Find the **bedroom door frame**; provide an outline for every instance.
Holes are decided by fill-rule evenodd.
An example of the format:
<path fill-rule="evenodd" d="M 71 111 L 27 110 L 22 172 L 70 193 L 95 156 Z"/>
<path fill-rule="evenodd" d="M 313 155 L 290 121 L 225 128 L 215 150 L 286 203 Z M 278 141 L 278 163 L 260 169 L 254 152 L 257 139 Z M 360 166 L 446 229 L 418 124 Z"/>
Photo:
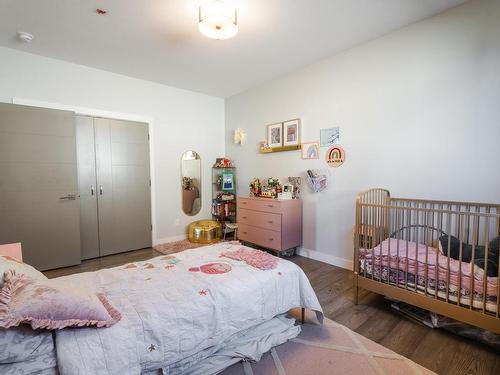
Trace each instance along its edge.
<path fill-rule="evenodd" d="M 93 108 L 84 107 L 48 102 L 25 98 L 16 97 L 12 97 L 12 104 L 16 104 L 51 109 L 73 111 L 77 115 L 82 115 L 94 117 L 100 117 L 112 119 L 147 123 L 149 135 L 149 160 L 150 168 L 151 190 L 151 202 L 152 246 L 158 245 L 157 232 L 156 209 L 155 159 L 154 158 L 154 121 L 153 117 L 145 115 L 110 111 Z"/>

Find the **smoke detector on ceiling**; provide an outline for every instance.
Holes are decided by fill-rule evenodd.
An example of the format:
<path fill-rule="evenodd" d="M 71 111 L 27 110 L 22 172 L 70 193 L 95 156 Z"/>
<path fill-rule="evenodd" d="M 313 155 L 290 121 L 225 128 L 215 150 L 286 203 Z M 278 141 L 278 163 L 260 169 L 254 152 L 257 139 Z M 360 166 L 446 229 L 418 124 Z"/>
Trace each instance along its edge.
<path fill-rule="evenodd" d="M 18 32 L 17 35 L 18 39 L 22 41 L 22 42 L 29 43 L 34 39 L 34 35 L 31 34 L 26 32 Z"/>

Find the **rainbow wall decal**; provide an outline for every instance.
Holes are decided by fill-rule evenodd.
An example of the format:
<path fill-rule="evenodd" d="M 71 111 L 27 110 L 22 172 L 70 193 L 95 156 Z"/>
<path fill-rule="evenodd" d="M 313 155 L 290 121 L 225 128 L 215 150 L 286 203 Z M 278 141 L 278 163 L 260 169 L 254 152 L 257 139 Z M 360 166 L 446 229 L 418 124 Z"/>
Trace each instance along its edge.
<path fill-rule="evenodd" d="M 328 149 L 328 150 L 326 154 L 326 163 L 332 167 L 337 167 L 343 164 L 343 163 L 345 159 L 345 152 L 342 147 L 338 146 L 333 146 Z"/>

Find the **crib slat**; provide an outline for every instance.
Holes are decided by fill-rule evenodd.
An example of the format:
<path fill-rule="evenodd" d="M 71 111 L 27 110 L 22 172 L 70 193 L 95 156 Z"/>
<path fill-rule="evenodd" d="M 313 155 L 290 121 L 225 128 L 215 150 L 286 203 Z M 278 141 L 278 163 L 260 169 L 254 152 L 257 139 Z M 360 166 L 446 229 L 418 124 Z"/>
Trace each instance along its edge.
<path fill-rule="evenodd" d="M 436 251 L 435 260 L 435 289 L 434 298 L 437 299 L 438 297 L 439 274 L 439 251 Z M 441 231 L 443 228 L 443 213 L 439 211 L 438 216 L 438 227 Z M 440 204 L 439 207 L 442 212 L 443 206 L 443 204 Z"/>
<path fill-rule="evenodd" d="M 415 254 L 414 281 L 414 289 L 415 293 L 417 293 L 418 285 L 418 256 L 419 234 L 419 220 L 420 212 L 417 210 L 415 210 L 415 230 L 414 241 L 416 248 Z M 420 208 L 420 203 L 419 201 L 416 205 L 416 209 Z"/>
<path fill-rule="evenodd" d="M 369 248 L 368 245 L 368 237 L 366 233 L 366 229 L 368 224 L 368 207 L 364 206 L 362 206 L 363 216 L 363 222 L 361 226 L 360 225 L 360 229 L 363 234 L 364 252 L 365 252 L 364 259 L 364 275 L 366 278 L 367 274 L 367 260 Z"/>
<path fill-rule="evenodd" d="M 428 212 L 425 212 L 425 235 L 424 239 L 426 247 L 425 263 L 424 280 L 424 293 L 427 297 L 428 291 L 427 293 L 428 281 L 428 249 L 429 251 L 428 236 L 429 232 L 428 231 Z M 427 208 L 427 203 L 426 206 Z"/>
<path fill-rule="evenodd" d="M 450 270 L 450 258 L 451 236 L 451 216 L 450 212 L 447 216 L 448 220 L 447 221 L 447 231 L 448 235 L 447 250 L 447 259 L 446 278 L 446 302 L 449 302 L 449 292 Z M 447 206 L 448 210 L 451 210 L 451 206 L 449 205 Z"/>
<path fill-rule="evenodd" d="M 487 284 L 487 276 L 488 264 L 489 230 L 489 218 L 485 217 L 484 237 L 485 245 L 485 250 L 483 279 L 483 312 L 484 314 L 486 310 L 486 306 Z M 490 208 L 487 208 L 487 213 L 490 213 Z"/>
<path fill-rule="evenodd" d="M 459 262 L 458 283 L 458 288 L 457 305 L 461 305 L 462 285 L 462 259 L 463 243 L 462 236 L 463 238 L 462 227 L 461 214 L 459 214 L 458 217 L 459 233 L 458 231 L 459 247 Z"/>
<path fill-rule="evenodd" d="M 399 262 L 400 256 L 399 231 L 396 232 L 397 250 L 396 272 L 396 286 L 399 287 Z M 396 227 L 399 228 L 399 208 L 396 208 L 396 213 L 395 211 L 396 218 L 395 216 Z"/>
<path fill-rule="evenodd" d="M 471 264 L 470 291 L 470 302 L 469 309 L 472 310 L 473 308 L 474 282 L 474 277 L 475 273 L 474 269 L 474 265 L 476 246 L 476 238 L 478 235 L 478 218 L 479 218 L 476 214 L 473 219 L 473 236 L 472 241 L 473 239 L 472 248 L 472 258 L 470 264 Z"/>
<path fill-rule="evenodd" d="M 405 251 L 406 249 L 405 260 L 405 290 L 408 290 L 408 268 L 409 264 L 408 257 L 409 239 L 410 235 L 411 234 L 409 225 L 411 224 L 410 220 L 411 216 L 411 211 L 407 206 L 406 211 L 406 226 L 408 227 L 407 231 L 406 240 L 406 246 Z M 408 206 L 412 203 L 408 202 Z"/>
<path fill-rule="evenodd" d="M 371 206 L 370 209 L 370 214 L 371 212 L 370 219 L 370 225 L 368 229 L 369 233 L 371 229 L 372 237 L 371 235 L 372 241 L 371 247 L 372 255 L 372 279 L 374 278 L 376 266 L 375 261 L 375 256 L 374 252 L 375 244 L 375 231 L 373 230 L 374 226 L 375 216 L 375 207 Z M 381 275 L 379 275 L 379 278 L 381 278 Z"/>

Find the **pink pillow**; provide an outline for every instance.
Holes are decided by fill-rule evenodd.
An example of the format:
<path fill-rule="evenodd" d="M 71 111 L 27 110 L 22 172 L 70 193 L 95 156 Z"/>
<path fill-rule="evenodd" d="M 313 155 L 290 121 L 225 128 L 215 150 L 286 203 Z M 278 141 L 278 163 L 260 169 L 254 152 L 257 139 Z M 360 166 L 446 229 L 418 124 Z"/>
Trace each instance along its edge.
<path fill-rule="evenodd" d="M 11 243 L 13 244 L 8 244 L 0 245 L 0 255 L 3 255 L 11 257 L 21 262 L 23 261 L 21 243 Z"/>
<path fill-rule="evenodd" d="M 0 292 L 0 327 L 7 328 L 23 323 L 30 324 L 33 329 L 43 328 L 50 329 L 61 329 L 66 327 L 85 326 L 110 327 L 121 319 L 121 313 L 111 306 L 104 294 L 92 294 L 80 289 L 63 285 L 55 280 L 38 280 L 24 274 L 17 274 L 13 269 L 4 273 L 4 284 Z"/>

